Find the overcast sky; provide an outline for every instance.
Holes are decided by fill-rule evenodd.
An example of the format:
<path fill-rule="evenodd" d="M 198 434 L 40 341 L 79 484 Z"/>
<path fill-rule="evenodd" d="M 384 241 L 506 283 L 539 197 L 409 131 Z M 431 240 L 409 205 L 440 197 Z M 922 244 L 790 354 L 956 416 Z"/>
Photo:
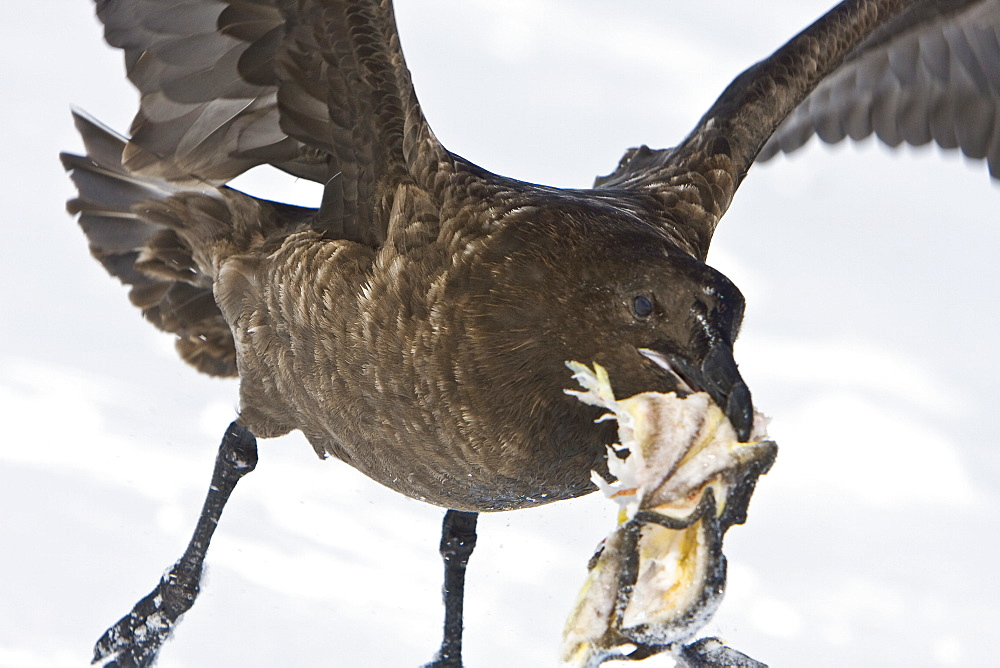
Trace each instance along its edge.
<path fill-rule="evenodd" d="M 721 634 L 736 647 L 776 666 L 912 665 L 995 666 L 999 642 L 1000 450 L 995 443 L 1000 287 L 1000 188 L 990 183 L 984 167 L 930 149 L 890 152 L 869 144 L 832 150 L 815 147 L 752 170 L 716 237 L 709 260 L 742 287 L 749 309 L 737 356 L 759 409 L 770 415 L 780 451 L 774 470 L 759 481 L 746 525 L 732 529 L 725 544 L 730 563 L 730 592 L 706 633 Z M 7 241 L 0 252 L 0 419 L 5 428 L 0 453 L 0 667 L 85 666 L 95 639 L 137 601 L 182 552 L 202 500 L 219 438 L 235 412 L 237 385 L 200 376 L 177 359 L 170 339 L 143 321 L 120 287 L 87 253 L 85 238 L 62 208 L 73 192 L 56 159 L 59 150 L 79 150 L 68 110 L 73 103 L 124 132 L 137 106 L 118 53 L 106 48 L 87 0 L 21 3 L 1 25 L 4 147 L 0 163 Z M 579 188 L 612 169 L 629 145 L 669 146 L 683 137 L 731 79 L 819 15 L 829 2 L 800 0 L 763 3 L 512 0 L 400 0 L 397 10 L 405 52 L 427 117 L 446 146 L 490 170 L 531 181 Z M 336 461 L 320 462 L 298 435 L 261 443 L 261 464 L 239 485 L 213 544 L 204 593 L 163 653 L 159 666 L 415 666 L 430 659 L 440 637 L 438 530 L 442 511 L 388 492 Z M 484 516 L 468 582 L 466 662 L 471 668 L 554 665 L 562 627 L 595 544 L 612 528 L 613 509 L 602 498 L 590 497 L 540 509 Z M 244 181 L 255 194 L 315 205 L 317 192 L 289 179 Z"/>

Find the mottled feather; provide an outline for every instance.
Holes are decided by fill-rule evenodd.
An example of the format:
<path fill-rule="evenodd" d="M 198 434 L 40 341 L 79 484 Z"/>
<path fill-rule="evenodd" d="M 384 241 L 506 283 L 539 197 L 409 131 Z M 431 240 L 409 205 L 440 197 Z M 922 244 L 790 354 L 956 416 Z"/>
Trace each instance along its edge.
<path fill-rule="evenodd" d="M 128 74 L 143 96 L 128 144 L 90 121 L 78 121 L 89 157 L 64 156 L 82 195 L 71 203 L 105 268 L 132 287 L 132 298 L 155 325 L 177 334 L 182 356 L 206 372 L 241 376 L 240 422 L 262 438 L 300 428 L 319 454 L 337 456 L 380 482 L 410 496 L 460 510 L 505 510 L 590 492 L 590 470 L 605 470 L 604 446 L 615 434 L 593 423 L 595 412 L 563 394 L 566 360 L 596 361 L 619 375 L 614 386 L 625 395 L 702 384 L 733 422 L 749 430 L 750 396 L 731 356 L 744 302 L 733 284 L 703 263 L 713 232 L 759 151 L 785 117 L 874 33 L 889 44 L 922 5 L 898 0 L 846 1 L 731 83 L 682 144 L 671 150 L 633 149 L 594 190 L 549 188 L 493 174 L 443 149 L 423 117 L 405 65 L 389 0 L 210 0 L 177 2 L 108 0 L 98 3 L 108 42 L 124 49 Z M 257 164 L 269 164 L 325 185 L 317 210 L 292 207 L 247 196 L 220 184 Z M 963 47 L 930 47 L 915 66 L 901 50 L 881 71 L 858 69 L 853 78 L 876 88 L 887 75 L 921 82 L 922 71 L 951 72 L 952 60 L 978 62 L 968 39 Z M 959 113 L 947 107 L 926 111 L 931 133 Z M 684 378 L 651 364 L 643 348 L 674 361 Z M 844 133 L 865 133 L 865 115 L 847 114 Z M 629 308 L 638 293 L 651 305 L 648 321 Z M 989 81 L 989 68 L 970 69 L 969 80 Z M 881 103 L 879 114 L 898 118 L 899 106 Z M 972 139 L 952 129 L 954 143 L 977 143 Z"/>

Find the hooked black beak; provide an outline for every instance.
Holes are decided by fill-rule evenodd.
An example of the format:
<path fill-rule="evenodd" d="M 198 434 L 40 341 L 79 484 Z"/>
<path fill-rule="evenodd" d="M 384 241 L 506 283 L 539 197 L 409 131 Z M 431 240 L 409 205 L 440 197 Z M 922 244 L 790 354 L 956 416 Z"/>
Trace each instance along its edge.
<path fill-rule="evenodd" d="M 745 442 L 749 440 L 753 424 L 753 407 L 750 391 L 740 375 L 731 351 L 723 344 L 715 344 L 711 348 L 699 367 L 681 356 L 645 348 L 638 349 L 641 354 L 677 380 L 678 389 L 692 392 L 705 391 L 723 411 L 733 426 L 740 442 Z"/>

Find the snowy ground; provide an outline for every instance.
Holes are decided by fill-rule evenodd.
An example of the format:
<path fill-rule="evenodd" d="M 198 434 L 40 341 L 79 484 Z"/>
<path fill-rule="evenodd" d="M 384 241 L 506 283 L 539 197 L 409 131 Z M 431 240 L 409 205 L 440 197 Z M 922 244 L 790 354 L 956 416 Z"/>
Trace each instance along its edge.
<path fill-rule="evenodd" d="M 891 154 L 871 144 L 832 151 L 813 147 L 797 159 L 754 168 L 720 229 L 710 260 L 740 285 L 750 305 L 737 357 L 759 407 L 774 417 L 771 431 L 781 448 L 775 469 L 760 481 L 747 524 L 729 533 L 730 591 L 710 629 L 750 655 L 778 666 L 908 665 L 981 666 L 997 664 L 1000 453 L 994 442 L 1000 330 L 1000 188 L 989 183 L 984 168 L 928 150 Z M 0 105 L 5 136 L 0 182 L 6 214 L 0 299 L 0 536 L 0 667 L 85 666 L 94 640 L 142 595 L 181 552 L 200 505 L 217 444 L 235 409 L 236 385 L 199 376 L 175 358 L 170 340 L 145 323 L 86 250 L 86 242 L 61 207 L 72 191 L 57 162 L 58 150 L 79 148 L 68 113 L 71 102 L 124 130 L 136 106 L 118 55 L 104 47 L 87 0 L 22 3 L 0 27 L 6 54 L 0 66 L 7 96 Z M 613 168 L 623 149 L 642 142 L 662 147 L 679 141 L 732 77 L 816 17 L 827 2 L 792 0 L 762 3 L 559 2 L 548 0 L 438 2 L 398 0 L 403 43 L 426 114 L 446 146 L 494 171 L 544 183 L 580 187 Z M 336 461 L 319 462 L 300 436 L 261 442 L 261 465 L 238 488 L 217 533 L 202 597 L 165 650 L 159 666 L 414 666 L 429 659 L 438 642 L 440 567 L 436 551 L 441 511 L 389 493 Z M 561 628 L 595 543 L 611 528 L 611 507 L 591 497 L 549 507 L 483 517 L 468 582 L 467 666 L 553 666 Z M 274 197 L 314 197 L 310 190 L 283 182 L 259 193 Z"/>

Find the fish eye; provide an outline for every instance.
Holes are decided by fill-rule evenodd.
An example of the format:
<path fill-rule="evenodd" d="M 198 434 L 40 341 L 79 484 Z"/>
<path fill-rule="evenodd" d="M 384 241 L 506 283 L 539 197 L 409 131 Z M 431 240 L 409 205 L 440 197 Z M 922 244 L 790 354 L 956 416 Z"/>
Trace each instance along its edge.
<path fill-rule="evenodd" d="M 652 314 L 654 309 L 652 300 L 646 296 L 641 294 L 635 296 L 632 301 L 632 311 L 635 316 L 639 318 L 646 318 Z"/>

